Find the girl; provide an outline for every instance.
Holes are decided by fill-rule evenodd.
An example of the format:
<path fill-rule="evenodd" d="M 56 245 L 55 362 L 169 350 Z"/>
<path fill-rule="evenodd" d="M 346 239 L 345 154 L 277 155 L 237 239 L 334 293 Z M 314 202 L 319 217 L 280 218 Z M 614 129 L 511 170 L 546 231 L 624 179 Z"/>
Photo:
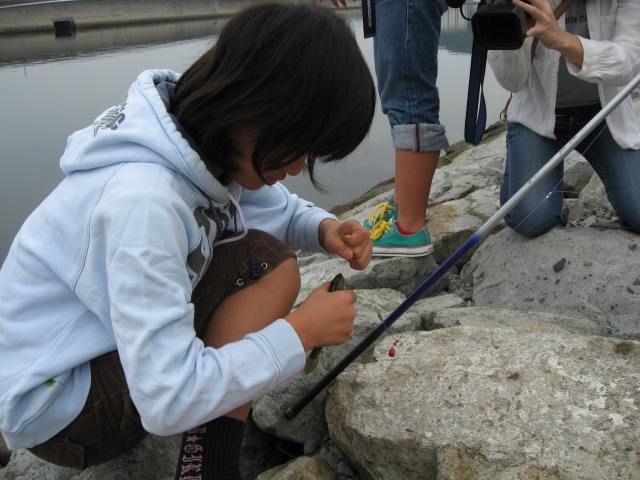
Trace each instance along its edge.
<path fill-rule="evenodd" d="M 640 0 L 573 0 L 558 24 L 553 13 L 561 0 L 513 0 L 514 4 L 529 14 L 534 24 L 526 34 L 529 38 L 518 51 L 490 51 L 488 59 L 501 86 L 515 93 L 509 111 L 506 164 L 500 199 L 504 203 L 525 183 L 583 126 L 637 74 L 640 68 Z M 576 148 L 591 164 L 605 185 L 608 197 L 624 225 L 640 234 L 640 133 L 629 97 Z M 560 223 L 563 197 L 561 191 L 564 166 L 560 165 L 532 190 L 506 218 L 507 224 L 523 235 L 534 238 Z M 532 41 L 538 43 L 532 60 Z"/>
<path fill-rule="evenodd" d="M 293 249 L 319 250 L 345 258 L 355 270 L 366 267 L 372 254 L 368 232 L 355 221 L 340 223 L 333 216 L 288 192 L 279 181 L 306 169 L 312 182 L 315 162 L 342 159 L 362 141 L 370 126 L 375 106 L 375 92 L 370 72 L 345 21 L 327 11 L 307 6 L 266 4 L 245 10 L 230 20 L 215 45 L 181 76 L 169 70 L 144 71 L 132 85 L 124 102 L 100 115 L 92 125 L 71 135 L 60 163 L 66 177 L 26 221 L 16 237 L 0 274 L 0 428 L 10 448 L 26 447 L 41 458 L 57 464 L 82 468 L 108 460 L 131 448 L 148 431 L 162 436 L 186 431 L 176 478 L 236 478 L 240 443 L 251 400 L 281 384 L 301 370 L 307 349 L 346 342 L 353 327 L 355 295 L 350 291 L 328 293 L 326 283 L 312 293 L 297 310 L 290 312 L 301 281 Z"/>

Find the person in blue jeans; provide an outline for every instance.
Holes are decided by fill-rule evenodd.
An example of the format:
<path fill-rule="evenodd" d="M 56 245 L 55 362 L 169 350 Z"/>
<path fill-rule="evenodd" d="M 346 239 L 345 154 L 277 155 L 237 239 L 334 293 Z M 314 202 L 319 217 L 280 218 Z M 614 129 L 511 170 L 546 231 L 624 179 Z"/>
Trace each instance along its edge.
<path fill-rule="evenodd" d="M 506 165 L 501 191 L 501 203 L 505 203 L 583 126 L 640 71 L 640 1 L 620 0 L 616 3 L 605 0 L 574 0 L 557 23 L 553 11 L 560 0 L 532 0 L 528 3 L 514 0 L 514 4 L 526 11 L 535 23 L 526 34 L 528 38 L 518 51 L 489 51 L 488 61 L 501 85 L 515 94 L 509 112 Z M 640 133 L 629 97 L 575 149 L 587 159 L 603 182 L 609 199 L 625 228 L 640 234 Z M 537 237 L 560 223 L 563 198 L 562 192 L 563 165 L 559 165 L 529 192 L 505 219 L 510 228 L 527 237 Z M 532 60 L 532 42 L 538 39 Z"/>
<path fill-rule="evenodd" d="M 371 233 L 374 256 L 399 256 L 416 257 L 430 254 L 434 250 L 426 224 L 426 215 L 431 185 L 441 150 L 447 150 L 449 146 L 444 126 L 439 123 L 439 96 L 436 84 L 437 74 L 437 58 L 442 14 L 447 10 L 446 0 L 423 0 L 413 1 L 391 0 L 376 0 L 376 35 L 374 39 L 375 67 L 382 110 L 388 116 L 395 153 L 395 194 L 377 206 L 363 224 Z M 346 5 L 345 0 L 331 0 L 335 6 Z"/>

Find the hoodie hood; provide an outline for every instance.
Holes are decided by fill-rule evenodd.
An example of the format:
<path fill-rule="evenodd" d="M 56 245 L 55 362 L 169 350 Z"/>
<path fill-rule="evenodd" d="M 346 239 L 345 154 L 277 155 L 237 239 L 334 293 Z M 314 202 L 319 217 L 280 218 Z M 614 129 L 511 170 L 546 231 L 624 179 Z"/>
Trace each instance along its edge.
<path fill-rule="evenodd" d="M 60 167 L 66 176 L 76 172 L 130 162 L 156 163 L 177 172 L 186 177 L 201 191 L 215 202 L 226 203 L 229 199 L 228 190 L 210 173 L 174 117 L 168 111 L 170 97 L 179 78 L 179 74 L 170 70 L 148 70 L 141 73 L 130 87 L 127 95 L 121 104 L 111 107 L 96 118 L 92 125 L 71 135 L 68 140 L 66 149 L 61 159 Z"/>

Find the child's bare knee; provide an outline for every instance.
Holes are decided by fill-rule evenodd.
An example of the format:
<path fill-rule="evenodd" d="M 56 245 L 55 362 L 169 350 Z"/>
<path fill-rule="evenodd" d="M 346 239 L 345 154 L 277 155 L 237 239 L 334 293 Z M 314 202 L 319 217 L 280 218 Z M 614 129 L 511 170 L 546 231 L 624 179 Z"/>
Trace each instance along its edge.
<path fill-rule="evenodd" d="M 279 265 L 274 271 L 274 273 L 278 272 L 278 280 L 282 286 L 293 295 L 293 299 L 295 300 L 301 288 L 301 278 L 298 264 L 295 258 L 288 258 Z"/>

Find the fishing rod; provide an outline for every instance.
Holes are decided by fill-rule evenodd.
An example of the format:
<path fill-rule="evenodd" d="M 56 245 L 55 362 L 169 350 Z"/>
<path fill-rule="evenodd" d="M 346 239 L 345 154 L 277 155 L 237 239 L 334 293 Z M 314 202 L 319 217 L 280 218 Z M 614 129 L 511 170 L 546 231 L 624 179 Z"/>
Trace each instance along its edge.
<path fill-rule="evenodd" d="M 437 269 L 425 280 L 394 310 L 332 369 L 312 387 L 310 391 L 295 404 L 286 409 L 284 418 L 292 419 L 380 336 L 412 305 L 426 293 L 461 257 L 475 245 L 480 243 L 488 234 L 517 204 L 536 184 L 550 172 L 573 150 L 640 84 L 640 72 L 578 132 L 521 188 L 461 246 Z"/>

